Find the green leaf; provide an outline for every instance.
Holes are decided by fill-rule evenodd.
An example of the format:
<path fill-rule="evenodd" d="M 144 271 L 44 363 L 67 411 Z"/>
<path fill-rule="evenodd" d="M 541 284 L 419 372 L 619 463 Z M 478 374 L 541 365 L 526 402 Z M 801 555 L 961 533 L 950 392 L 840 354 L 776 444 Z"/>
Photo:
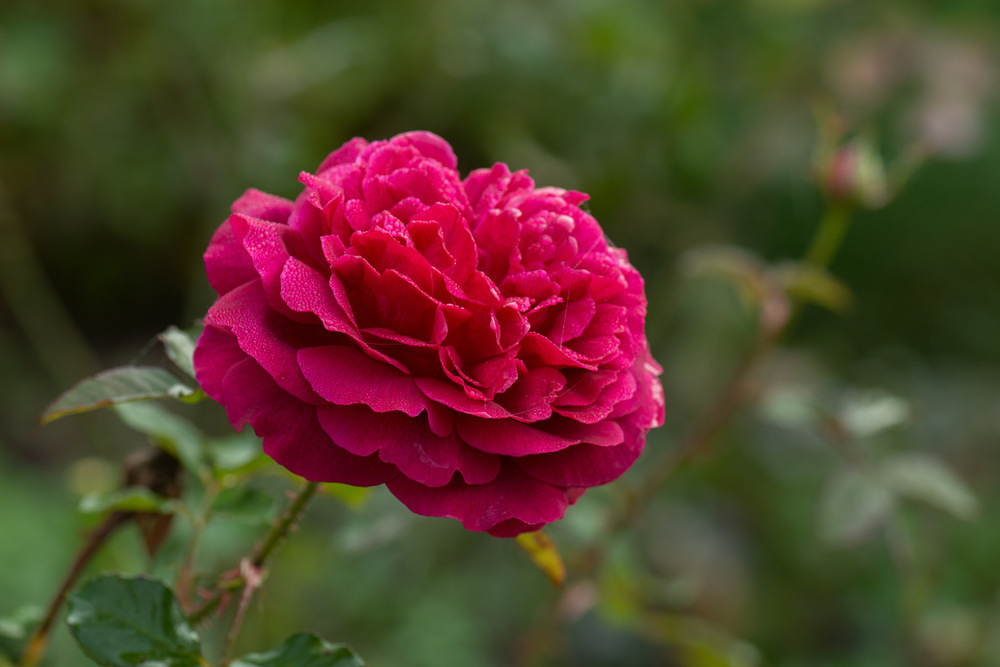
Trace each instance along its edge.
<path fill-rule="evenodd" d="M 245 427 L 243 431 L 223 438 L 215 439 L 209 442 L 209 451 L 216 479 L 228 475 L 247 473 L 269 464 L 271 460 L 263 451 L 261 439 L 254 434 L 252 428 Z"/>
<path fill-rule="evenodd" d="M 838 546 L 851 546 L 859 544 L 871 536 L 884 525 L 895 506 L 895 499 L 891 492 L 866 476 L 850 468 L 843 468 L 835 474 L 821 496 L 819 512 L 819 527 L 822 538 L 829 543 Z"/>
<path fill-rule="evenodd" d="M 70 596 L 67 622 L 71 632 L 86 654 L 97 663 L 109 667 L 200 667 L 208 664 L 201 655 L 199 638 L 184 616 L 172 592 L 160 582 L 146 577 L 126 577 L 114 575 L 101 575 L 92 580 L 77 593 Z"/>
<path fill-rule="evenodd" d="M 183 371 L 192 378 L 195 378 L 193 357 L 197 336 L 193 336 L 187 332 L 176 327 L 172 326 L 157 336 L 163 344 L 168 357 Z"/>
<path fill-rule="evenodd" d="M 44 608 L 32 605 L 30 606 L 22 607 L 7 615 L 0 618 L 0 665 L 4 665 L 4 660 L 10 661 L 6 664 L 12 664 L 22 652 L 27 641 L 31 634 L 41 621 L 44 616 Z"/>
<path fill-rule="evenodd" d="M 131 403 L 116 405 L 115 410 L 119 417 L 130 427 L 148 436 L 156 443 L 175 456 L 189 470 L 201 476 L 208 475 L 208 465 L 205 458 L 205 439 L 202 433 L 189 421 L 154 403 Z"/>
<path fill-rule="evenodd" d="M 979 507 L 977 499 L 967 485 L 941 461 L 931 456 L 918 453 L 907 453 L 890 456 L 881 463 L 881 478 L 888 488 L 900 495 L 929 504 L 964 520 L 971 520 L 977 515 Z"/>
<path fill-rule="evenodd" d="M 553 541 L 542 529 L 535 532 L 519 534 L 515 539 L 519 547 L 526 552 L 533 562 L 550 580 L 554 586 L 559 587 L 563 584 L 566 574 L 566 569 L 563 561 Z"/>
<path fill-rule="evenodd" d="M 244 485 L 236 485 L 223 490 L 213 500 L 210 512 L 211 518 L 221 518 L 248 524 L 266 524 L 274 518 L 276 503 L 273 497 L 259 490 L 250 488 Z"/>
<path fill-rule="evenodd" d="M 269 652 L 249 654 L 231 663 L 232 667 L 364 667 L 364 661 L 347 646 L 331 643 L 314 635 L 306 633 L 299 633 L 292 636 L 279 648 Z"/>
<path fill-rule="evenodd" d="M 853 301 L 853 295 L 848 287 L 824 268 L 813 264 L 803 262 L 799 263 L 785 263 L 775 269 L 774 274 L 781 286 L 790 297 L 805 302 L 817 304 L 835 312 L 842 312 L 849 308 Z"/>
<path fill-rule="evenodd" d="M 767 269 L 766 264 L 756 256 L 740 248 L 729 246 L 709 246 L 688 251 L 681 257 L 680 270 L 685 276 L 691 278 L 712 277 L 724 279 L 735 286 L 745 301 L 753 304 L 762 302 L 767 292 L 766 277 Z"/>
<path fill-rule="evenodd" d="M 110 511 L 143 512 L 169 514 L 176 512 L 182 505 L 179 501 L 161 497 L 149 489 L 142 487 L 127 487 L 110 493 L 96 494 L 88 494 L 81 499 L 78 508 L 80 512 L 87 514 L 96 514 Z"/>
<path fill-rule="evenodd" d="M 350 508 L 356 510 L 363 506 L 369 497 L 372 491 L 372 487 L 360 487 L 339 483 L 324 483 L 322 486 L 323 491 L 333 497 L 336 498 Z"/>
<path fill-rule="evenodd" d="M 126 366 L 105 371 L 82 381 L 56 399 L 45 411 L 39 421 L 40 426 L 65 416 L 89 411 L 104 407 L 135 401 L 169 397 L 178 399 L 196 394 L 197 390 L 186 385 L 171 373 L 159 367 Z"/>
<path fill-rule="evenodd" d="M 839 412 L 840 423 L 856 438 L 870 437 L 883 431 L 905 423 L 910 417 L 910 406 L 905 400 L 882 391 L 875 390 L 852 393 L 846 399 Z"/>

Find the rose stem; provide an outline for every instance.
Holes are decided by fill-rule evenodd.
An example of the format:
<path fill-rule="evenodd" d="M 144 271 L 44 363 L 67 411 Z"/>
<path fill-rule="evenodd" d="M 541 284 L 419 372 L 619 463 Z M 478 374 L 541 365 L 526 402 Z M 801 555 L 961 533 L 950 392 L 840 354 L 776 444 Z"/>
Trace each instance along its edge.
<path fill-rule="evenodd" d="M 803 305 L 801 300 L 787 297 L 777 286 L 770 286 L 762 302 L 757 334 L 738 364 L 726 385 L 678 446 L 650 468 L 648 473 L 638 486 L 630 514 L 649 499 L 680 465 L 705 452 L 712 440 L 738 411 L 753 395 L 750 379 L 761 362 L 795 323 Z M 851 208 L 845 204 L 835 204 L 828 207 L 804 256 L 804 262 L 819 268 L 827 267 L 842 243 L 851 218 Z"/>
<path fill-rule="evenodd" d="M 68 592 L 78 578 L 89 561 L 117 528 L 123 525 L 135 515 L 131 512 L 116 511 L 107 517 L 91 534 L 77 555 L 57 592 L 49 603 L 46 615 L 27 643 L 17 667 L 32 667 L 40 661 L 45 653 L 51 628 Z"/>
<path fill-rule="evenodd" d="M 273 527 L 262 543 L 255 550 L 254 554 L 241 562 L 240 571 L 242 591 L 241 598 L 225 640 L 221 667 L 226 667 L 229 663 L 229 656 L 233 647 L 252 595 L 262 582 L 264 573 L 264 566 L 276 547 L 281 543 L 318 489 L 319 482 L 308 481 Z M 217 602 L 209 601 L 203 609 L 216 606 Z M 199 611 L 196 617 L 200 618 L 205 615 Z"/>

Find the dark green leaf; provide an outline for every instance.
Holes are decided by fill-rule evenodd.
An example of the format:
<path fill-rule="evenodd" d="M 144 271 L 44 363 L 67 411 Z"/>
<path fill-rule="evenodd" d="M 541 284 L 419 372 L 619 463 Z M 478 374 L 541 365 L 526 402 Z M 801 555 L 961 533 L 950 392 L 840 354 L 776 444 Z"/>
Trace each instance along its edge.
<path fill-rule="evenodd" d="M 132 403 L 116 405 L 115 410 L 121 419 L 130 427 L 149 436 L 152 440 L 175 456 L 187 469 L 200 475 L 207 474 L 208 468 L 204 455 L 205 439 L 202 433 L 189 421 L 154 403 Z"/>
<path fill-rule="evenodd" d="M 146 577 L 125 577 L 113 575 L 102 575 L 92 580 L 77 593 L 70 596 L 67 620 L 70 630 L 86 654 L 97 663 L 109 667 L 131 667 L 144 665 L 151 667 L 199 667 L 208 664 L 201 655 L 199 638 L 183 615 L 173 593 L 160 582 Z"/>
<path fill-rule="evenodd" d="M 196 337 L 181 329 L 172 326 L 157 336 L 164 345 L 168 357 L 183 371 L 194 379 L 195 375 L 193 361 L 193 355 L 196 343 Z"/>
<path fill-rule="evenodd" d="M 268 494 L 241 484 L 225 489 L 216 496 L 211 507 L 211 516 L 250 524 L 257 524 L 266 523 L 273 519 L 276 505 L 274 498 Z"/>
<path fill-rule="evenodd" d="M 122 403 L 166 397 L 177 398 L 194 395 L 197 390 L 186 385 L 171 373 L 159 367 L 126 366 L 105 371 L 82 381 L 63 394 L 47 408 L 39 422 L 40 426 L 62 417 Z"/>
<path fill-rule="evenodd" d="M 83 513 L 92 514 L 101 513 L 112 510 L 138 512 L 151 512 L 163 514 L 169 514 L 175 512 L 181 505 L 180 501 L 164 498 L 156 494 L 149 489 L 141 487 L 127 487 L 110 493 L 98 494 L 88 494 L 81 499 L 78 509 Z"/>
<path fill-rule="evenodd" d="M 299 633 L 291 637 L 279 648 L 270 652 L 249 654 L 233 662 L 231 667 L 363 667 L 366 663 L 349 648 L 343 645 L 330 643 L 314 635 L 306 633 Z"/>

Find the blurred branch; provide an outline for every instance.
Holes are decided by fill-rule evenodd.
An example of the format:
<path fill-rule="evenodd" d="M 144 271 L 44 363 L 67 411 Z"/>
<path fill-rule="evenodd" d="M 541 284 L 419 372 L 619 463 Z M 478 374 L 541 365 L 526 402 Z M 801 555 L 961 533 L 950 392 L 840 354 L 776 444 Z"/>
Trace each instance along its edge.
<path fill-rule="evenodd" d="M 134 512 L 116 511 L 109 515 L 92 533 L 76 557 L 70 569 L 65 576 L 57 592 L 50 601 L 43 621 L 31 636 L 18 663 L 18 667 L 34 667 L 45 655 L 51 628 L 68 593 L 87 565 L 100 548 L 117 529 L 135 516 Z"/>
<path fill-rule="evenodd" d="M 95 373 L 100 367 L 100 363 L 61 301 L 45 274 L 21 220 L 11 206 L 4 186 L 0 181 L 0 294 L 7 303 L 18 324 L 29 340 L 54 383 L 59 386 L 69 386 L 81 377 Z"/>

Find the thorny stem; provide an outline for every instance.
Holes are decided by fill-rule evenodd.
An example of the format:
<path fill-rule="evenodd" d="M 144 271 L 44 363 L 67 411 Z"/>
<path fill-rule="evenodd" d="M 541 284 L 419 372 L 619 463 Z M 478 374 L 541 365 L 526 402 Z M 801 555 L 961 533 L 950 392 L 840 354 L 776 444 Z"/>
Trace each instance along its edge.
<path fill-rule="evenodd" d="M 91 534 L 77 555 L 57 592 L 50 602 L 44 619 L 28 641 L 17 667 L 34 667 L 44 656 L 52 626 L 68 593 L 88 563 L 115 530 L 134 517 L 134 513 L 118 511 L 108 516 Z"/>
<path fill-rule="evenodd" d="M 264 567 L 276 548 L 289 533 L 318 489 L 318 482 L 309 481 L 297 495 L 281 517 L 275 522 L 267 536 L 257 547 L 251 556 L 240 561 L 240 574 L 228 581 L 225 587 L 218 586 L 215 594 L 198 610 L 191 615 L 189 619 L 193 624 L 202 620 L 219 606 L 225 596 L 232 594 L 235 590 L 242 589 L 239 603 L 225 640 L 223 656 L 221 666 L 225 667 L 229 662 L 229 655 L 234 644 L 241 624 L 253 594 L 262 582 L 265 574 Z"/>
<path fill-rule="evenodd" d="M 192 532 L 182 561 L 179 568 L 175 588 L 176 594 L 182 609 L 189 612 L 190 604 L 192 574 L 197 547 L 207 522 L 207 518 L 211 502 L 215 495 L 214 490 L 215 484 L 211 482 L 206 485 L 198 512 L 191 519 Z"/>

